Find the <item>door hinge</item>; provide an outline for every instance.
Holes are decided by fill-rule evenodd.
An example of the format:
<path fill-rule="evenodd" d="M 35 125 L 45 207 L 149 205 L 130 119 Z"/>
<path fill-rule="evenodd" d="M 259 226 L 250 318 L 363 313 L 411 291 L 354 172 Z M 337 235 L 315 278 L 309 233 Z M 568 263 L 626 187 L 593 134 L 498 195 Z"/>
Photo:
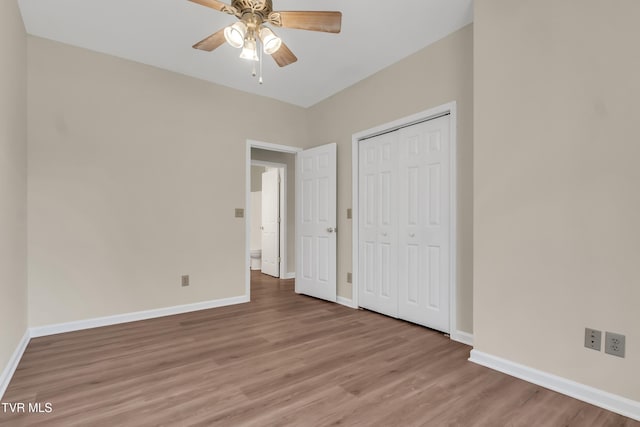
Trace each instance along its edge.
<path fill-rule="evenodd" d="M 277 220 L 278 223 L 281 223 L 281 219 L 280 216 Z"/>
<path fill-rule="evenodd" d="M 281 258 L 279 256 L 277 259 L 278 264 L 279 263 L 281 262 Z"/>

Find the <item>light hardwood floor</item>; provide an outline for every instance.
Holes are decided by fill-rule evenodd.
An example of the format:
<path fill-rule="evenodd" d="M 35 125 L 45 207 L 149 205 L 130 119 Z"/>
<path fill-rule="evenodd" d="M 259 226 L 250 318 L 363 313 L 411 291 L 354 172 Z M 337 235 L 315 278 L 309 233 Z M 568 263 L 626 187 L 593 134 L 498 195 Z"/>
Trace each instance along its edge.
<path fill-rule="evenodd" d="M 48 414 L 10 415 L 0 412 L 0 426 L 331 426 L 640 426 L 640 423 L 466 361 L 471 348 L 448 339 L 438 332 L 370 312 L 350 309 L 293 293 L 293 280 L 277 280 L 256 273 L 252 274 L 252 303 L 35 339 L 29 345 L 2 402 L 51 402 L 54 411 Z"/>

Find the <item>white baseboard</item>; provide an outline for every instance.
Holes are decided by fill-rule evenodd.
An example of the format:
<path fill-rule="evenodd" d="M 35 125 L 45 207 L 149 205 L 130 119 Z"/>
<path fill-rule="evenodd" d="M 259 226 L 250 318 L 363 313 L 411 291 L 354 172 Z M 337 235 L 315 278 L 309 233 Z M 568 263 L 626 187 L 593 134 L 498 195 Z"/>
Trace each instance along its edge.
<path fill-rule="evenodd" d="M 4 395 L 19 363 L 28 344 L 30 340 L 29 330 L 27 329 L 17 347 L 9 360 L 7 365 L 2 372 L 0 376 L 0 401 Z"/>
<path fill-rule="evenodd" d="M 31 338 L 41 337 L 50 335 L 130 322 L 173 315 L 250 302 L 248 296 L 235 297 L 164 308 L 117 315 L 64 323 L 29 328 L 26 332 L 0 376 L 0 398 L 1 400 L 10 382 Z"/>
<path fill-rule="evenodd" d="M 586 402 L 633 419 L 640 421 L 640 402 L 636 401 L 579 383 L 542 371 L 538 370 L 495 356 L 472 349 L 469 360 L 475 363 L 504 373 Z"/>
<path fill-rule="evenodd" d="M 355 305 L 354 305 L 352 300 L 350 299 L 339 296 L 338 296 L 336 302 L 341 305 L 351 308 L 355 309 L 359 308 Z"/>
<path fill-rule="evenodd" d="M 450 335 L 451 339 L 458 342 L 471 346 L 473 346 L 474 340 L 474 338 L 472 334 L 458 330 L 451 334 Z"/>
<path fill-rule="evenodd" d="M 209 301 L 157 309 L 123 314 L 50 325 L 34 327 L 30 328 L 30 336 L 34 338 L 62 333 L 94 328 L 130 322 L 179 314 L 208 309 L 238 304 L 249 302 L 249 296 L 240 296 L 229 298 Z"/>
<path fill-rule="evenodd" d="M 283 279 L 295 279 L 295 272 L 290 272 L 285 274 L 280 278 Z"/>

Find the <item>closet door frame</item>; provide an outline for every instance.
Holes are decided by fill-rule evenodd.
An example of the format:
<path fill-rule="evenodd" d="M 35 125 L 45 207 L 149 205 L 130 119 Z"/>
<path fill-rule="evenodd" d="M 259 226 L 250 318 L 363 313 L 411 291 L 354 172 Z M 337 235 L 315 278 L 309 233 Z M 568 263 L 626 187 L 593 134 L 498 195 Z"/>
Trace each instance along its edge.
<path fill-rule="evenodd" d="M 353 307 L 359 307 L 358 296 L 359 285 L 358 268 L 360 263 L 359 244 L 359 146 L 360 141 L 415 124 L 449 115 L 450 119 L 450 219 L 450 272 L 450 336 L 453 340 L 460 341 L 457 330 L 457 236 L 457 119 L 456 102 L 454 101 L 412 115 L 353 134 L 352 139 L 352 244 L 352 303 Z"/>

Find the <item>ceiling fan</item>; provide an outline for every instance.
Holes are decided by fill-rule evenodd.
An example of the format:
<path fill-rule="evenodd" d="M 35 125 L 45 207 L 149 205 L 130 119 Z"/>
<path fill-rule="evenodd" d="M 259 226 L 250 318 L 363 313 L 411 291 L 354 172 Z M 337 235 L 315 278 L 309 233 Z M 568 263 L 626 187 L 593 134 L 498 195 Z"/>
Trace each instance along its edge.
<path fill-rule="evenodd" d="M 215 0 L 189 0 L 195 3 L 235 16 L 240 19 L 232 25 L 224 28 L 195 44 L 193 48 L 206 51 L 212 51 L 220 46 L 225 42 L 236 48 L 243 48 L 239 57 L 259 62 L 257 43 L 261 43 L 263 52 L 272 56 L 275 61 L 281 68 L 297 61 L 297 58 L 286 45 L 266 24 L 270 24 L 277 27 L 336 33 L 340 33 L 342 12 L 326 11 L 273 11 L 272 0 L 232 0 L 231 5 Z"/>

